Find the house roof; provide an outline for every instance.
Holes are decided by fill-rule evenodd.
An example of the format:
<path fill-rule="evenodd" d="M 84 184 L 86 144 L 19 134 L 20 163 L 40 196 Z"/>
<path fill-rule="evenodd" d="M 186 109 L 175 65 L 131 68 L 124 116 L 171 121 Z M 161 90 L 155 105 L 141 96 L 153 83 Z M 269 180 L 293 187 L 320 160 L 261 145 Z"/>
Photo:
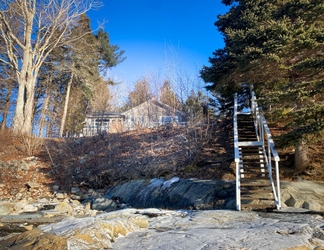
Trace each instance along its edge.
<path fill-rule="evenodd" d="M 121 114 L 127 115 L 132 112 L 132 110 L 140 108 L 145 106 L 146 105 L 154 105 L 162 108 L 169 111 L 169 112 L 176 113 L 176 114 L 184 116 L 184 113 L 178 110 L 174 110 L 173 108 L 168 105 L 158 101 L 155 99 L 151 99 L 137 106 L 130 109 L 131 110 L 126 111 L 123 113 Z"/>
<path fill-rule="evenodd" d="M 114 118 L 123 117 L 125 116 L 121 113 L 113 112 L 92 112 L 94 113 L 87 114 L 87 118 L 94 118 L 98 117 L 107 118 Z"/>

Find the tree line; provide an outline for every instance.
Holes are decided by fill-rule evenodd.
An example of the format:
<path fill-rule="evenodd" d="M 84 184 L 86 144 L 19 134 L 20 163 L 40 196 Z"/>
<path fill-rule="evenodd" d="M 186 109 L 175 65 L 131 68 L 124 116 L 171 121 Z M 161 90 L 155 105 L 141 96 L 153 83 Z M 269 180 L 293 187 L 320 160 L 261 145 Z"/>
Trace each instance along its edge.
<path fill-rule="evenodd" d="M 102 79 L 103 72 L 108 68 L 114 67 L 125 59 L 123 50 L 120 50 L 119 46 L 111 44 L 107 33 L 101 28 L 94 33 L 90 27 L 90 20 L 85 13 L 92 8 L 100 8 L 100 3 L 94 0 L 48 1 L 16 0 L 18 1 L 3 0 L 0 4 L 0 66 L 1 88 L 0 95 L 1 129 L 5 128 L 6 124 L 11 123 L 13 131 L 18 134 L 33 134 L 51 136 L 60 135 L 67 129 L 77 130 L 84 118 L 79 110 L 86 110 L 91 108 L 94 91 L 98 89 L 98 85 L 112 83 Z M 14 111 L 14 116 L 8 115 Z M 12 118 L 11 122 L 6 119 Z"/>
<path fill-rule="evenodd" d="M 101 4 L 93 0 L 49 1 L 13 0 L 5 0 L 0 3 L 0 113 L 1 130 L 8 126 L 17 134 L 33 134 L 40 137 L 60 137 L 67 132 L 74 134 L 82 131 L 84 119 L 87 113 L 109 111 L 124 111 L 136 106 L 154 97 L 176 110 L 183 111 L 192 122 L 203 119 L 203 106 L 211 101 L 200 91 L 195 91 L 189 86 L 192 81 L 189 77 L 178 73 L 176 81 L 171 75 L 161 82 L 144 77 L 135 82 L 134 89 L 130 91 L 125 103 L 120 106 L 112 104 L 113 92 L 109 87 L 118 84 L 109 79 L 103 79 L 107 70 L 114 67 L 125 60 L 124 51 L 120 49 L 118 45 L 111 45 L 108 33 L 101 28 L 95 31 L 90 29 L 90 21 L 86 13 L 92 8 L 100 8 Z M 153 92 L 153 84 L 160 86 Z M 180 82 L 177 87 L 173 82 Z"/>

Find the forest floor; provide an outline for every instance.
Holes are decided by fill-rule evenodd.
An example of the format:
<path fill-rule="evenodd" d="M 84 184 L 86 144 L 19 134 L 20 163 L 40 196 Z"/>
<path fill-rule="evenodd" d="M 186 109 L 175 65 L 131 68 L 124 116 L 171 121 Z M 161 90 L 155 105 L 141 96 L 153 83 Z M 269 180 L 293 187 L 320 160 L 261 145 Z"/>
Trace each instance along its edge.
<path fill-rule="evenodd" d="M 16 136 L 9 130 L 0 132 L 0 161 L 10 163 L 22 161 L 35 163 L 28 169 L 11 167 L 0 171 L 0 189 L 9 195 L 14 188 L 24 188 L 28 182 L 37 182 L 47 186 L 49 191 L 54 184 L 66 190 L 76 186 L 81 188 L 106 189 L 119 183 L 136 179 L 171 178 L 176 176 L 182 178 L 216 179 L 223 180 L 235 180 L 235 166 L 233 154 L 233 133 L 231 119 L 225 119 L 205 124 L 184 127 L 168 125 L 154 129 L 141 129 L 133 131 L 102 135 L 93 137 L 81 138 L 44 139 Z M 309 147 L 310 165 L 304 172 L 296 172 L 293 167 L 294 163 L 294 154 L 292 148 L 278 150 L 280 157 L 280 179 L 289 181 L 300 180 L 324 181 L 324 144 L 322 140 Z M 275 136 L 279 130 L 273 129 Z"/>

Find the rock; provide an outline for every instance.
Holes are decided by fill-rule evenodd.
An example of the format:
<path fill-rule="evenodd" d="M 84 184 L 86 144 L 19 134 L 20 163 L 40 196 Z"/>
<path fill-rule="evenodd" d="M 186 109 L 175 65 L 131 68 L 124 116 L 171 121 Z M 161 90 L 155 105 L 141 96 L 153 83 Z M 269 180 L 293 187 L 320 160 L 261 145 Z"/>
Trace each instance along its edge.
<path fill-rule="evenodd" d="M 27 204 L 27 205 L 23 207 L 23 212 L 27 212 L 28 213 L 33 212 L 37 212 L 38 210 L 38 208 L 32 204 Z"/>
<path fill-rule="evenodd" d="M 57 199 L 63 199 L 67 196 L 65 194 L 61 193 L 56 193 L 55 196 Z"/>
<path fill-rule="evenodd" d="M 73 209 L 70 204 L 69 204 L 65 201 L 62 202 L 57 205 L 56 204 L 55 211 L 57 211 L 61 213 L 68 213 L 66 214 L 71 215 L 73 213 Z"/>
<path fill-rule="evenodd" d="M 96 191 L 97 193 L 104 194 L 105 193 L 105 189 L 97 189 Z"/>
<path fill-rule="evenodd" d="M 25 201 L 23 202 L 18 202 L 14 204 L 14 210 L 19 213 L 22 212 L 24 212 L 24 207 L 25 207 L 29 204 Z"/>
<path fill-rule="evenodd" d="M 86 250 L 87 249 L 107 249 L 112 247 L 112 243 L 120 236 L 126 236 L 128 233 L 148 228 L 148 221 L 146 217 L 140 214 L 135 214 L 136 209 L 129 211 L 106 213 L 92 217 L 69 220 L 63 221 L 55 224 L 42 226 L 38 227 L 45 233 L 62 237 L 68 237 L 67 242 L 70 249 Z"/>
<path fill-rule="evenodd" d="M 11 213 L 13 210 L 14 212 L 14 204 L 10 203 L 0 203 L 0 215 L 7 215 Z"/>
<path fill-rule="evenodd" d="M 54 210 L 42 210 L 41 213 L 44 218 L 50 218 L 64 214 L 65 212 Z"/>
<path fill-rule="evenodd" d="M 105 196 L 110 199 L 118 197 L 120 203 L 128 204 L 132 207 L 136 207 L 147 208 L 151 207 L 173 209 L 224 209 L 225 207 L 235 209 L 235 205 L 231 207 L 235 198 L 235 182 L 223 181 L 202 180 L 173 178 L 167 181 L 163 179 L 152 179 L 148 184 L 148 181 L 142 180 L 133 181 L 116 186 L 109 190 Z"/>
<path fill-rule="evenodd" d="M 57 185 L 53 185 L 52 188 L 53 192 L 57 192 L 59 190 L 59 186 Z"/>
<path fill-rule="evenodd" d="M 323 200 L 324 192 L 324 183 L 314 183 L 307 181 L 301 181 L 291 182 L 281 181 L 281 194 L 282 206 L 284 207 L 288 206 L 289 207 L 302 208 L 311 210 L 316 211 L 324 211 L 324 198 Z"/>
<path fill-rule="evenodd" d="M 46 198 L 39 198 L 37 201 L 40 203 L 49 203 L 49 200 Z"/>
<path fill-rule="evenodd" d="M 72 187 L 71 189 L 71 193 L 74 194 L 78 193 L 79 191 L 80 193 L 80 189 L 76 187 Z"/>
<path fill-rule="evenodd" d="M 46 246 L 46 249 L 57 249 L 66 250 L 68 249 L 67 245 L 67 241 L 65 237 L 61 236 L 57 236 L 53 234 L 44 233 L 44 232 L 38 229 L 35 229 L 10 238 L 3 241 L 1 241 L 1 245 L 2 249 L 17 249 L 21 250 L 40 249 L 45 249 L 44 246 Z"/>
<path fill-rule="evenodd" d="M 31 231 L 33 229 L 33 225 L 27 225 L 23 226 L 24 228 L 25 229 L 28 231 Z"/>
<path fill-rule="evenodd" d="M 74 200 L 81 200 L 82 198 L 82 196 L 78 195 L 71 195 L 71 198 Z"/>
<path fill-rule="evenodd" d="M 323 217 L 307 214 L 292 214 L 288 216 L 284 213 L 269 213 L 243 212 L 224 210 L 187 211 L 183 210 L 175 211 L 149 208 L 151 209 L 126 209 L 84 218 L 70 218 L 62 221 L 46 225 L 42 225 L 37 228 L 5 240 L 0 240 L 1 249 L 17 249 L 21 250 L 40 249 L 68 249 L 76 249 L 80 250 L 93 249 L 171 249 L 180 245 L 182 249 L 229 249 L 323 249 L 324 245 L 322 228 L 324 224 Z"/>
<path fill-rule="evenodd" d="M 30 188 L 35 189 L 40 188 L 40 184 L 36 182 L 29 182 L 25 185 L 28 187 L 29 190 Z"/>
<path fill-rule="evenodd" d="M 113 200 L 106 197 L 99 197 L 101 198 L 97 198 L 93 201 L 92 208 L 92 209 L 96 210 L 111 211 L 115 210 L 117 209 L 117 205 Z"/>

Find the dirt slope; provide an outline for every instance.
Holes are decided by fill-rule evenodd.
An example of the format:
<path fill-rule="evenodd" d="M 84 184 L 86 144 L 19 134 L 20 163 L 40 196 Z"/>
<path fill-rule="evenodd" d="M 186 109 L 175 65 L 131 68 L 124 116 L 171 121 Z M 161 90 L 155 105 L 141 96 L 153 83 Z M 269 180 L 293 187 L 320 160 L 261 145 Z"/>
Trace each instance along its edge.
<path fill-rule="evenodd" d="M 0 133 L 0 192 L 5 199 L 18 193 L 29 189 L 27 183 L 37 183 L 44 188 L 30 196 L 36 197 L 41 192 L 50 192 L 54 184 L 68 191 L 72 187 L 77 186 L 83 188 L 106 189 L 118 183 L 134 179 L 163 177 L 168 179 L 172 177 L 235 180 L 233 158 L 232 119 L 226 119 L 198 126 L 180 127 L 171 125 L 153 129 L 145 129 L 128 132 L 109 134 L 88 138 L 41 139 L 18 137 L 12 134 L 9 130 Z M 318 180 L 324 180 L 323 164 L 324 160 L 323 154 L 324 150 L 323 146 L 320 142 L 310 148 L 312 162 L 310 168 L 302 173 L 296 173 L 293 169 L 293 153 L 291 149 L 279 151 L 281 159 L 280 166 L 280 174 L 282 179 L 291 180 L 297 179 Z"/>

